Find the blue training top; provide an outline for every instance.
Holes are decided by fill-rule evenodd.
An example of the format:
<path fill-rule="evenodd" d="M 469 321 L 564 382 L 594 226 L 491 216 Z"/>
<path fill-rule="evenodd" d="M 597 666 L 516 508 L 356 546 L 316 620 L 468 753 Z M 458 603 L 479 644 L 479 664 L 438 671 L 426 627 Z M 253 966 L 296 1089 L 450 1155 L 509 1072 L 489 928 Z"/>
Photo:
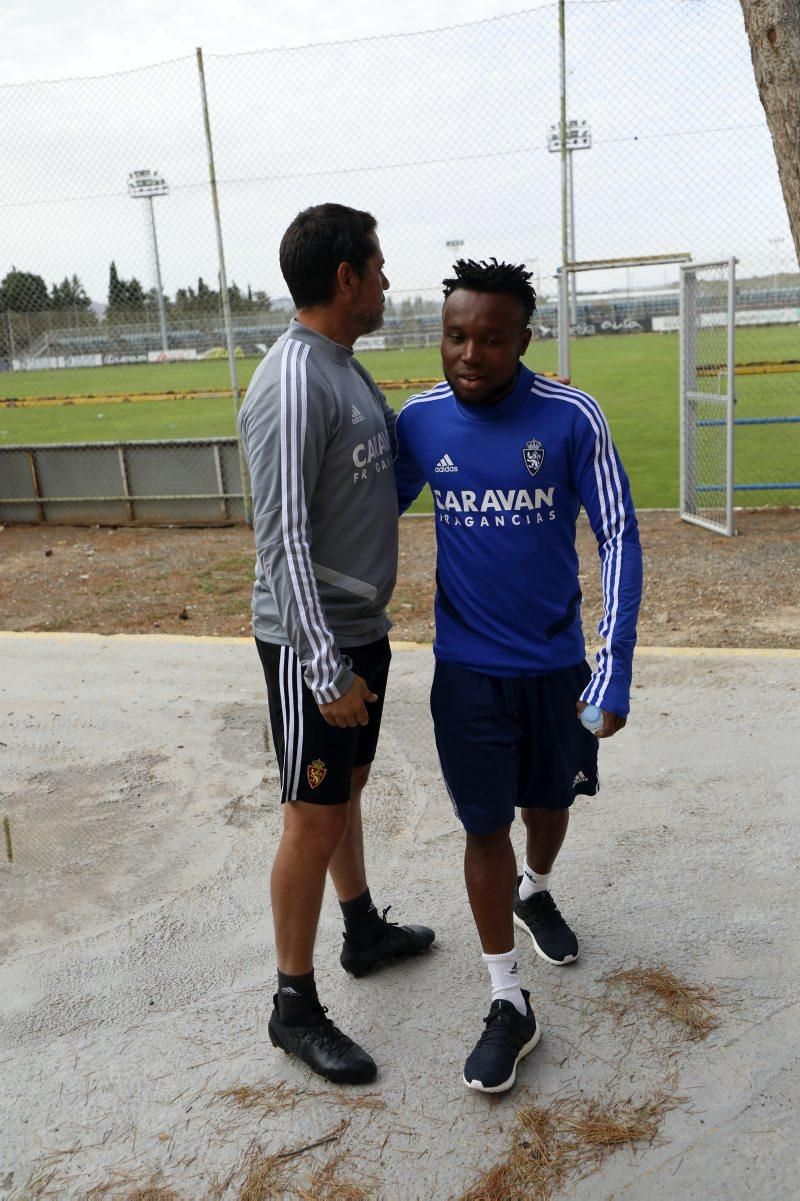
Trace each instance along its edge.
<path fill-rule="evenodd" d="M 597 655 L 597 667 L 581 698 L 620 715 L 628 715 L 633 654 L 642 585 L 642 555 L 628 481 L 598 402 L 584 392 L 537 375 L 521 364 L 516 387 L 502 402 L 486 407 L 462 404 L 445 382 L 407 401 L 397 421 L 398 455 L 394 466 L 401 514 L 428 482 L 433 492 L 437 535 L 436 657 L 440 660 L 497 676 L 539 675 L 573 665 L 585 657 L 575 533 L 577 516 L 583 504 L 599 545 L 604 613 L 598 628 L 604 642 Z"/>

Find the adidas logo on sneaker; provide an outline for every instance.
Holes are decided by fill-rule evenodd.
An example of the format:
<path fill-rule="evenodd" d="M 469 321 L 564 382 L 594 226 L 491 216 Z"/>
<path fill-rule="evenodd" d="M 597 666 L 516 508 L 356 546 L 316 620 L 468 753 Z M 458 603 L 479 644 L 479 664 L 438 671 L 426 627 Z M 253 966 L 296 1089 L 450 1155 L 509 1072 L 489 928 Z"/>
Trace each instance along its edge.
<path fill-rule="evenodd" d="M 365 420 L 365 416 L 358 408 L 354 403 L 352 406 L 352 423 L 355 424 L 359 423 Z"/>
<path fill-rule="evenodd" d="M 436 465 L 435 472 L 439 473 L 448 472 L 457 472 L 458 468 L 453 462 L 448 453 L 442 456 L 442 457 Z"/>

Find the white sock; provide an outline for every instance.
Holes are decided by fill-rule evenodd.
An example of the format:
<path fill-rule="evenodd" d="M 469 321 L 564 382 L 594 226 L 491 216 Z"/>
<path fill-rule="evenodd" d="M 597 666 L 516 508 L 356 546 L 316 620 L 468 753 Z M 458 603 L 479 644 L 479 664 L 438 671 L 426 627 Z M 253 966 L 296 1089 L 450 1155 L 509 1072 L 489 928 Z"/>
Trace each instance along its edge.
<path fill-rule="evenodd" d="M 550 877 L 551 873 L 544 874 L 535 872 L 525 859 L 519 887 L 520 899 L 524 901 L 536 893 L 548 890 Z"/>
<path fill-rule="evenodd" d="M 524 1015 L 527 1011 L 525 1000 L 521 991 L 518 974 L 516 948 L 512 948 L 509 952 L 503 954 L 489 955 L 484 953 L 482 957 L 490 973 L 492 988 L 492 1001 L 499 1000 L 504 1000 L 512 1002 L 519 1012 Z"/>

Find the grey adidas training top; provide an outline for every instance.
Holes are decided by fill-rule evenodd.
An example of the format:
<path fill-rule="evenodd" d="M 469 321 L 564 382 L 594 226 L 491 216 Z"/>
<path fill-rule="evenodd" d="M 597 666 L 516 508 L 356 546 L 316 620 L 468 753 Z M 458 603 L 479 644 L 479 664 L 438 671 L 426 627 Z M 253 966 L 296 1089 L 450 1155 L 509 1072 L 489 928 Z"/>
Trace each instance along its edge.
<path fill-rule="evenodd" d="M 257 561 L 253 600 L 253 629 L 259 640 L 292 646 L 303 665 L 305 680 L 319 704 L 337 699 L 352 685 L 353 673 L 344 649 L 380 639 L 391 626 L 385 610 L 397 576 L 397 503 L 393 472 L 395 413 L 351 351 L 294 320 L 256 369 L 239 414 L 239 426 L 251 480 Z"/>

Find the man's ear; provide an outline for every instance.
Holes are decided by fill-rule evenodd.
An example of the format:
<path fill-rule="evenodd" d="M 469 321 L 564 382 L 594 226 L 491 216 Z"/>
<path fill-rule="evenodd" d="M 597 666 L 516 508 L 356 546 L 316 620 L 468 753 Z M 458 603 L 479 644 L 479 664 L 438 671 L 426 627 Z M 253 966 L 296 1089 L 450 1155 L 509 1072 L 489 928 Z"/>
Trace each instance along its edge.
<path fill-rule="evenodd" d="M 521 341 L 520 357 L 524 356 L 530 343 L 532 336 L 532 331 L 529 327 L 524 330 Z"/>
<path fill-rule="evenodd" d="M 349 293 L 353 286 L 355 275 L 351 263 L 344 261 L 339 264 L 336 272 L 337 288 L 339 292 L 345 294 Z"/>

